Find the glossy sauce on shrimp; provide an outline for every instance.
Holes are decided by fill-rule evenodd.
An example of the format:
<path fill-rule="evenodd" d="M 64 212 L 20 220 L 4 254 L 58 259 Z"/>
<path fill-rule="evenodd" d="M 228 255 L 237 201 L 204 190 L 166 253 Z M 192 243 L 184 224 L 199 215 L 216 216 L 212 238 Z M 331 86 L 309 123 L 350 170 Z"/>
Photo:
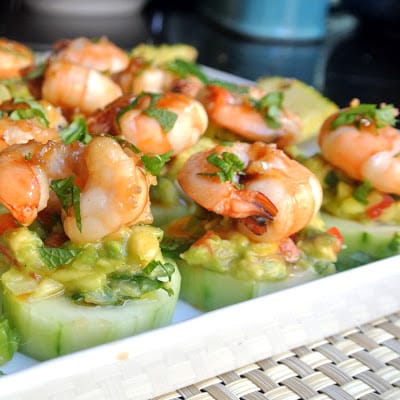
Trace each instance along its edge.
<path fill-rule="evenodd" d="M 380 123 L 371 117 L 363 116 L 364 106 L 356 102 L 352 107 L 342 110 L 328 118 L 324 123 L 321 128 L 318 140 L 322 155 L 330 163 L 346 173 L 350 177 L 359 181 L 368 181 L 377 189 L 383 192 L 400 195 L 400 131 L 385 122 Z M 392 120 L 397 113 L 396 109 L 386 108 L 388 115 L 392 114 Z M 345 114 L 350 116 L 350 122 L 339 123 Z M 368 104 L 368 113 L 375 113 L 378 109 Z"/>
<path fill-rule="evenodd" d="M 210 150 L 194 154 L 184 165 L 178 174 L 178 180 L 183 190 L 197 203 L 208 210 L 227 217 L 237 219 L 238 229 L 252 240 L 262 242 L 267 241 L 280 242 L 307 225 L 313 218 L 319 210 L 322 200 L 322 190 L 317 178 L 307 169 L 297 162 L 291 159 L 274 145 L 258 142 L 251 144 L 237 142 L 230 146 L 218 146 Z M 232 153 L 235 165 L 240 160 L 242 167 L 238 174 L 231 180 L 220 181 L 220 169 L 214 162 L 210 162 L 211 158 L 232 159 Z"/>

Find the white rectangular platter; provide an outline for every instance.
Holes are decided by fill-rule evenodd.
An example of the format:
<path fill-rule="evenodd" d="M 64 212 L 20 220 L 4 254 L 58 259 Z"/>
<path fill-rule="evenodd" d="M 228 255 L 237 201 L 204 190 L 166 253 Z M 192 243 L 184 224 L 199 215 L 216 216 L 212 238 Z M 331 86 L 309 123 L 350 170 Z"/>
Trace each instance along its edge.
<path fill-rule="evenodd" d="M 155 397 L 279 353 L 317 341 L 327 336 L 373 320 L 400 310 L 400 255 L 352 270 L 341 273 L 212 312 L 202 313 L 179 300 L 173 322 L 170 326 L 45 362 L 40 363 L 18 354 L 7 364 L 0 368 L 6 375 L 0 378 L 0 399 L 83 400 L 135 400 Z M 250 81 L 204 67 L 205 72 L 215 78 L 246 84 Z"/>
<path fill-rule="evenodd" d="M 178 305 L 175 323 L 170 326 L 49 361 L 30 366 L 28 360 L 16 359 L 3 369 L 11 372 L 15 363 L 22 362 L 24 369 L 0 378 L 0 399 L 21 400 L 29 399 L 122 400 L 145 399 L 160 395 L 219 374 L 320 339 L 400 310 L 400 255 L 292 288 L 201 315 L 182 302 Z"/>

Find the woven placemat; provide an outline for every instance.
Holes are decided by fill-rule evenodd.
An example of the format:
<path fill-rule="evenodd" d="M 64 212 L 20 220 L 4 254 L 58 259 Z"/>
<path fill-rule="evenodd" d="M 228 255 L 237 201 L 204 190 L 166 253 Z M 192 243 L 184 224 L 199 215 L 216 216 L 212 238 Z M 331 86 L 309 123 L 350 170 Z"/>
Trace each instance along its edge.
<path fill-rule="evenodd" d="M 231 400 L 235 399 L 254 400 L 297 400 L 301 399 L 314 400 L 351 400 L 355 399 L 366 400 L 400 400 L 400 312 L 353 329 L 328 337 L 321 341 L 280 354 L 206 380 L 158 397 L 154 400 Z"/>

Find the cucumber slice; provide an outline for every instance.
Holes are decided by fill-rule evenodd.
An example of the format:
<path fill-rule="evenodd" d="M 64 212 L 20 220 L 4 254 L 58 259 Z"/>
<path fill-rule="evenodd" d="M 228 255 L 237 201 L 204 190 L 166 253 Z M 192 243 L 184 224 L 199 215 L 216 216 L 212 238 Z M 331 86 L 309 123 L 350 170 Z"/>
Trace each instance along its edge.
<path fill-rule="evenodd" d="M 277 281 L 263 281 L 245 280 L 237 279 L 230 274 L 210 270 L 200 266 L 193 266 L 188 264 L 182 260 L 176 260 L 181 273 L 182 279 L 181 293 L 180 297 L 195 307 L 207 311 L 212 310 L 247 300 L 280 290 L 298 285 L 322 277 L 312 267 L 306 270 L 300 271 L 283 280 Z"/>
<path fill-rule="evenodd" d="M 332 227 L 338 228 L 343 238 L 344 247 L 338 255 L 338 260 L 336 264 L 337 269 L 340 271 L 363 265 L 377 260 L 395 255 L 400 253 L 400 225 L 385 225 L 381 223 L 372 222 L 368 224 L 361 223 L 332 216 L 326 213 L 321 213 L 321 216 L 325 223 L 327 228 Z"/>
<path fill-rule="evenodd" d="M 61 296 L 38 300 L 28 300 L 14 295 L 7 289 L 3 287 L 3 312 L 20 336 L 20 344 L 19 351 L 38 360 L 45 360 L 122 338 L 137 334 L 144 331 L 164 326 L 171 322 L 179 293 L 181 277 L 177 268 L 171 278 L 171 288 L 174 292 L 170 297 L 165 290 L 159 289 L 143 296 L 137 300 L 131 300 L 120 306 L 84 306 L 75 304 L 68 298 Z"/>

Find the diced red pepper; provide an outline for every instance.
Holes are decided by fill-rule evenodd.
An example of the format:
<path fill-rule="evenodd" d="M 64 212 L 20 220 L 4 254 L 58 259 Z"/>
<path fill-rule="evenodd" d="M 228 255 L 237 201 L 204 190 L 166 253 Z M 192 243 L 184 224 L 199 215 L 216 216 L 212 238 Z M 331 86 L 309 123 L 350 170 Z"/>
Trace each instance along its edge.
<path fill-rule="evenodd" d="M 335 251 L 338 252 L 341 250 L 343 243 L 343 237 L 341 233 L 337 227 L 330 227 L 327 231 L 327 233 L 333 236 L 337 239 L 337 246 L 335 246 Z"/>
<path fill-rule="evenodd" d="M 394 202 L 394 201 L 393 197 L 387 194 L 384 194 L 382 200 L 378 203 L 368 208 L 366 211 L 367 216 L 371 219 L 375 219 L 379 217 L 385 209 L 391 206 Z"/>

